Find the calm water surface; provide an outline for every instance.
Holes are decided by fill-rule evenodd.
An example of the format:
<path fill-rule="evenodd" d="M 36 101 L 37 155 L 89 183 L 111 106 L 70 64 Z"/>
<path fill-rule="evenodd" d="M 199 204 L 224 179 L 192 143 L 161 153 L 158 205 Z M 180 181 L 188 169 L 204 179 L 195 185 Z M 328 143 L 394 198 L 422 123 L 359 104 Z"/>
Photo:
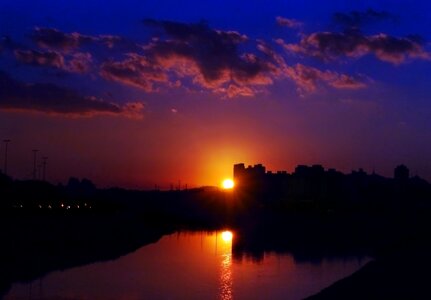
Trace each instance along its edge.
<path fill-rule="evenodd" d="M 370 259 L 346 258 L 324 260 L 317 263 L 295 261 L 291 255 L 267 253 L 260 261 L 245 258 L 236 260 L 232 256 L 232 242 L 235 238 L 235 234 L 220 231 L 218 232 L 194 232 L 178 233 L 162 237 L 157 243 L 145 246 L 134 252 L 113 261 L 103 262 L 51 273 L 46 276 L 31 283 L 14 285 L 5 299 L 116 299 L 260 299 L 300 299 L 316 293 L 336 281 L 351 274 L 365 264 Z"/>

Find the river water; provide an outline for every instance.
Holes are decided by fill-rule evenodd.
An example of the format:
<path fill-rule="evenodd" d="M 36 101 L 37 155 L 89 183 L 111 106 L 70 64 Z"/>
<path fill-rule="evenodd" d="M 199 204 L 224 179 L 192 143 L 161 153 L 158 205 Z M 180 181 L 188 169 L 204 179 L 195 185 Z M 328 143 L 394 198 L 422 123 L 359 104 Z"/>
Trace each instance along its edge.
<path fill-rule="evenodd" d="M 336 281 L 353 273 L 367 262 L 369 258 L 342 257 L 312 261 L 298 261 L 289 253 L 266 252 L 258 259 L 248 256 L 239 257 L 231 252 L 236 237 L 234 233 L 227 231 L 215 232 L 182 232 L 164 236 L 156 243 L 144 246 L 134 252 L 112 261 L 101 262 L 51 273 L 30 283 L 15 283 L 4 299 L 56 299 L 61 300 L 84 299 L 102 299 L 107 300 L 134 299 L 302 299 L 318 292 Z"/>

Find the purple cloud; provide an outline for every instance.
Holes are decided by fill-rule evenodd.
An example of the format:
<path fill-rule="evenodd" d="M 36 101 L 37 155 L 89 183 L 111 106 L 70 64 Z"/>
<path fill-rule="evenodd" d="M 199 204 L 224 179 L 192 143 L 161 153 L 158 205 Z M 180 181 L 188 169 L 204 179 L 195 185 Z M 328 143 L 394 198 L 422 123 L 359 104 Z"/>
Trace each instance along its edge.
<path fill-rule="evenodd" d="M 298 44 L 287 44 L 282 39 L 278 39 L 277 43 L 283 46 L 286 51 L 317 57 L 326 60 L 332 60 L 341 57 L 349 57 L 356 58 L 371 54 L 375 55 L 380 60 L 396 64 L 400 64 L 410 59 L 429 59 L 430 55 L 418 41 L 417 39 L 410 37 L 400 38 L 381 33 L 376 35 L 366 36 L 356 30 L 350 30 L 341 33 L 327 32 L 319 32 L 304 36 Z"/>
<path fill-rule="evenodd" d="M 68 72 L 83 73 L 88 72 L 91 66 L 92 58 L 91 54 L 87 53 L 77 52 L 72 54 L 64 55 L 58 52 L 54 51 L 48 51 L 26 50 L 17 49 L 14 52 L 15 57 L 20 63 L 25 64 L 44 67 L 52 67 L 60 69 Z M 65 57 L 67 57 L 67 62 L 65 62 Z"/>
<path fill-rule="evenodd" d="M 257 86 L 265 86 L 273 83 L 273 78 L 280 70 L 274 55 L 270 55 L 259 49 L 256 53 L 242 52 L 239 47 L 250 41 L 246 36 L 234 31 L 223 31 L 211 29 L 206 23 L 191 24 L 167 21 L 145 20 L 145 24 L 161 31 L 159 37 L 153 38 L 151 42 L 144 47 L 144 55 L 130 54 L 125 60 L 116 62 L 110 61 L 102 65 L 101 75 L 105 78 L 141 88 L 146 91 L 154 91 L 154 83 L 164 83 L 172 85 L 177 85 L 179 79 L 190 78 L 195 85 L 220 93 L 224 90 L 230 98 L 236 95 L 251 96 L 258 90 Z"/>
<path fill-rule="evenodd" d="M 33 41 L 41 48 L 54 49 L 58 51 L 67 52 L 75 50 L 83 46 L 93 44 L 102 45 L 108 48 L 113 48 L 116 46 L 130 50 L 135 50 L 139 48 L 136 44 L 129 41 L 122 37 L 114 35 L 99 35 L 95 36 L 87 35 L 76 32 L 66 33 L 54 28 L 44 28 L 36 27 L 32 34 Z"/>
<path fill-rule="evenodd" d="M 346 28 L 359 28 L 363 25 L 370 23 L 385 21 L 390 21 L 394 22 L 398 21 L 398 17 L 388 12 L 384 11 L 377 11 L 370 8 L 365 11 L 352 11 L 348 13 L 338 12 L 334 13 L 332 18 L 335 23 L 340 25 Z"/>
<path fill-rule="evenodd" d="M 68 72 L 87 73 L 95 68 L 94 63 L 100 62 L 100 58 L 92 56 L 101 54 L 89 45 L 103 45 L 109 48 L 116 47 L 121 58 L 117 55 L 99 64 L 99 74 L 103 79 L 135 87 L 149 93 L 160 91 L 164 87 L 178 87 L 185 85 L 189 88 L 205 89 L 231 98 L 239 96 L 250 97 L 262 92 L 275 81 L 286 77 L 292 79 L 302 92 L 313 92 L 320 82 L 337 89 L 354 89 L 366 87 L 364 83 L 351 76 L 330 71 L 323 71 L 300 64 L 288 66 L 282 56 L 273 49 L 271 45 L 262 40 L 251 40 L 246 36 L 235 31 L 223 31 L 210 28 L 207 23 L 186 23 L 152 20 L 145 20 L 144 23 L 152 28 L 156 34 L 146 45 L 140 46 L 132 42 L 133 47 L 128 47 L 124 38 L 112 35 L 91 36 L 75 32 L 65 33 L 53 28 L 35 28 L 32 38 L 42 50 L 15 49 L 14 53 L 17 60 L 22 63 L 36 66 L 57 68 Z M 335 41 L 324 41 L 323 33 L 315 33 L 303 38 L 299 44 L 287 44 L 280 40 L 275 41 L 290 51 L 327 58 L 334 58 L 341 55 L 354 56 L 363 51 L 362 45 L 366 37 L 361 38 L 349 36 L 349 40 L 362 40 L 348 43 L 343 40 L 348 38 L 336 36 L 331 38 Z M 390 51 L 382 45 L 378 45 L 376 36 L 373 41 L 376 55 L 381 59 L 394 60 L 395 53 L 388 57 Z M 300 26 L 299 21 L 278 17 L 277 22 L 283 26 Z M 125 47 L 118 48 L 119 44 Z"/>
<path fill-rule="evenodd" d="M 282 17 L 281 16 L 277 16 L 276 19 L 276 21 L 278 25 L 290 28 L 299 28 L 303 26 L 303 23 L 295 19 L 291 19 Z"/>
<path fill-rule="evenodd" d="M 122 106 L 104 101 L 93 97 L 85 97 L 72 90 L 51 84 L 31 83 L 27 83 L 21 82 L 12 78 L 4 72 L 0 72 L 0 109 L 5 110 L 20 111 L 37 112 L 60 115 L 73 116 L 92 116 L 98 114 L 120 115 L 124 116 L 137 118 L 141 117 L 141 112 L 144 106 L 140 103 L 128 103 Z"/>
<path fill-rule="evenodd" d="M 318 70 L 318 69 L 300 64 L 296 64 L 295 66 L 289 67 L 286 70 L 286 75 L 297 84 L 301 93 L 307 92 L 308 93 L 313 92 L 316 90 L 319 83 L 324 83 L 332 87 L 339 89 L 356 89 L 365 88 L 366 84 L 356 79 L 351 76 L 328 70 L 324 71 Z"/>
<path fill-rule="evenodd" d="M 94 40 L 92 37 L 80 34 L 76 32 L 70 33 L 65 33 L 53 28 L 42 28 L 36 27 L 33 33 L 32 37 L 34 41 L 39 47 L 44 48 L 57 49 L 67 51 L 78 48 L 81 45 L 86 42 L 90 42 Z"/>
<path fill-rule="evenodd" d="M 129 54 L 127 59 L 118 62 L 114 61 L 108 61 L 102 64 L 100 75 L 105 79 L 118 82 L 136 87 L 142 89 L 147 92 L 151 92 L 154 91 L 154 82 L 168 82 L 168 76 L 163 68 L 159 65 L 151 63 L 146 57 L 135 54 Z"/>
<path fill-rule="evenodd" d="M 44 52 L 33 50 L 15 50 L 14 52 L 16 59 L 20 62 L 25 64 L 29 64 L 39 66 L 48 66 L 57 68 L 62 69 L 65 67 L 64 60 L 63 56 L 57 52 L 53 51 L 48 51 Z"/>

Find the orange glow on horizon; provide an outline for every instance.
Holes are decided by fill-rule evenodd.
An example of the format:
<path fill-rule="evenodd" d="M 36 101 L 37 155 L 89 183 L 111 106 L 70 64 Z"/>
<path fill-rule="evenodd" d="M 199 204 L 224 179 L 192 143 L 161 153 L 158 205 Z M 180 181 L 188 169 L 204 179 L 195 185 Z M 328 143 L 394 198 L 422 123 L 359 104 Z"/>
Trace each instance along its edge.
<path fill-rule="evenodd" d="M 224 179 L 222 183 L 222 188 L 225 189 L 232 189 L 234 186 L 234 181 L 231 179 Z"/>

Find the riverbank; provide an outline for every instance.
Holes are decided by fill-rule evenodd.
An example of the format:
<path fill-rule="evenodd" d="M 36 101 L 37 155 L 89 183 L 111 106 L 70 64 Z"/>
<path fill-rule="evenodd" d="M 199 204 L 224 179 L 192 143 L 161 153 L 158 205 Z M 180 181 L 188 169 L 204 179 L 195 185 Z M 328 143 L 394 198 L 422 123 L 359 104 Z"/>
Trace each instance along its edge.
<path fill-rule="evenodd" d="M 173 232 L 173 228 L 167 225 L 146 222 L 141 216 L 128 213 L 83 214 L 79 215 L 65 214 L 45 214 L 23 213 L 16 213 L 2 214 L 0 221 L 0 236 L 2 243 L 0 250 L 0 295 L 4 295 L 14 282 L 25 282 L 33 280 L 53 271 L 79 266 L 100 261 L 112 260 L 136 250 L 145 245 L 157 242 L 163 235 Z"/>
<path fill-rule="evenodd" d="M 232 246 L 233 256 L 237 261 L 250 256 L 258 262 L 268 252 L 291 253 L 295 260 L 319 262 L 324 258 L 342 256 L 363 256 L 376 258 L 377 268 L 373 262 L 357 275 L 353 275 L 354 281 L 347 280 L 347 287 L 354 284 L 358 290 L 363 286 L 370 291 L 368 295 L 373 295 L 373 285 L 382 273 L 388 279 L 387 284 L 383 283 L 378 287 L 390 294 L 391 282 L 397 282 L 397 288 L 403 286 L 389 276 L 399 273 L 398 278 L 412 274 L 420 288 L 426 287 L 418 277 L 422 272 L 417 266 L 421 264 L 419 259 L 411 266 L 407 265 L 400 269 L 392 269 L 397 265 L 396 254 L 401 262 L 407 257 L 416 257 L 430 236 L 431 220 L 431 206 L 422 200 L 403 205 L 396 201 L 388 206 L 360 204 L 330 207 L 311 202 L 295 202 L 288 205 L 255 196 L 243 197 L 235 193 L 206 188 L 181 191 L 138 191 L 117 189 L 99 190 L 92 188 L 67 188 L 55 187 L 45 183 L 28 182 L 24 183 L 17 182 L 13 189 L 5 189 L 6 199 L 0 212 L 0 237 L 2 244 L 0 251 L 0 295 L 5 294 L 12 283 L 33 280 L 53 271 L 120 257 L 150 243 L 154 243 L 165 234 L 184 229 L 210 230 L 220 228 L 231 228 L 238 233 Z M 346 294 L 337 298 L 326 290 L 315 297 L 322 297 L 329 293 L 328 299 L 351 299 L 354 289 L 341 287 L 346 283 L 327 290 L 343 290 Z M 413 284 L 405 284 L 406 290 L 419 289 Z"/>
<path fill-rule="evenodd" d="M 415 232 L 410 237 L 399 242 L 385 249 L 375 260 L 370 262 L 349 277 L 342 279 L 313 296 L 306 298 L 306 300 L 319 300 L 350 299 L 354 300 L 365 299 L 431 299 L 431 290 L 429 286 L 429 273 L 431 269 L 431 258 L 428 253 L 431 253 L 431 242 L 428 234 L 424 236 L 424 232 Z"/>

